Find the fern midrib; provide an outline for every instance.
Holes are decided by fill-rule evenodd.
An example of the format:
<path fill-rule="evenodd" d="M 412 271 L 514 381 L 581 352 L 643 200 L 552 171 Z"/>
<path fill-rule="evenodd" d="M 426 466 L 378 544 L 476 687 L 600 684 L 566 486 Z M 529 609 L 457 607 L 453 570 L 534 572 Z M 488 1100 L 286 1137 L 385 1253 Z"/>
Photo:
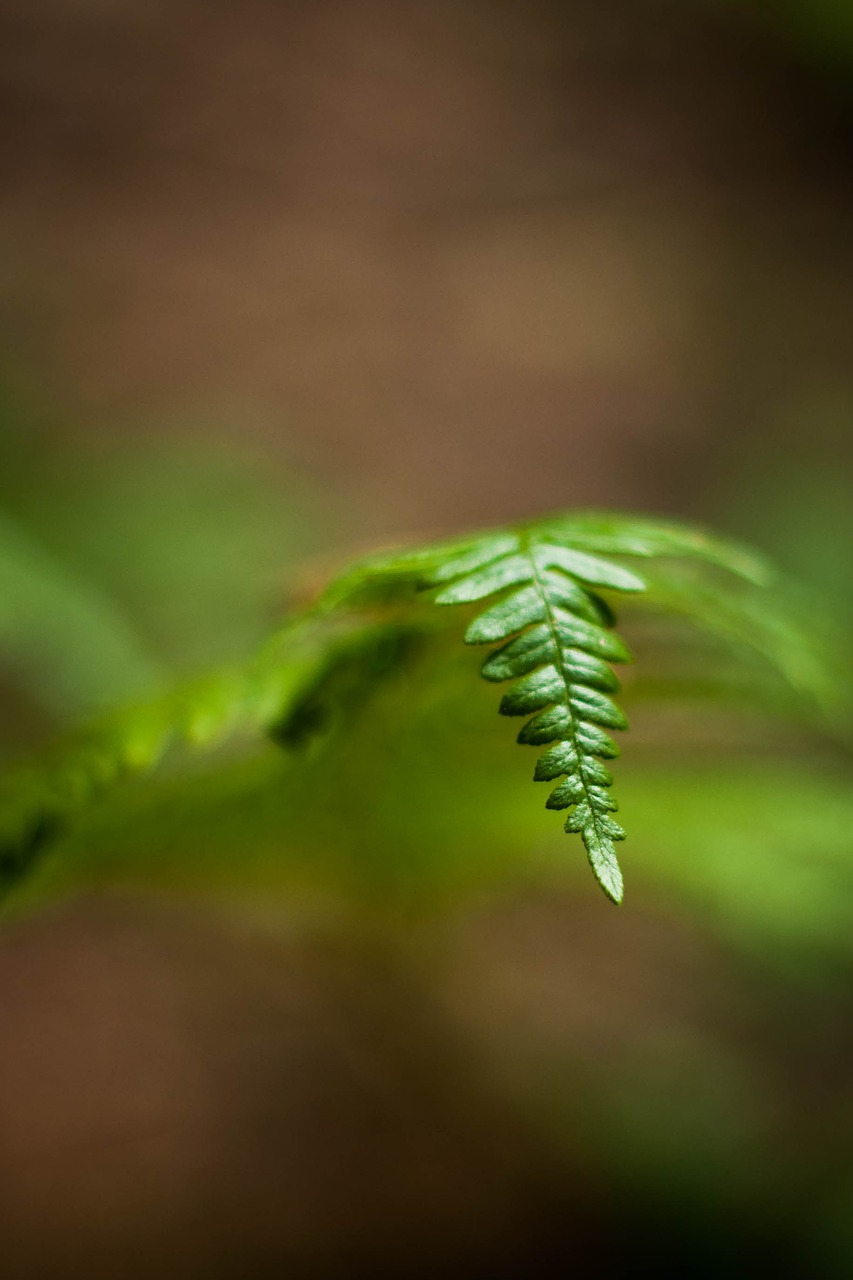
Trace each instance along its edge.
<path fill-rule="evenodd" d="M 555 620 L 549 596 L 541 577 L 536 557 L 533 551 L 530 536 L 526 533 L 522 535 L 523 548 L 530 561 L 533 572 L 533 581 L 543 603 L 547 622 L 555 648 L 557 668 L 565 690 L 565 704 L 569 719 L 570 740 L 574 749 L 577 760 L 577 773 L 592 822 L 598 833 L 597 811 L 594 806 L 582 765 L 583 756 L 587 753 L 581 747 L 577 735 L 577 722 L 575 712 L 571 702 L 571 690 L 572 682 L 566 670 L 560 633 Z"/>

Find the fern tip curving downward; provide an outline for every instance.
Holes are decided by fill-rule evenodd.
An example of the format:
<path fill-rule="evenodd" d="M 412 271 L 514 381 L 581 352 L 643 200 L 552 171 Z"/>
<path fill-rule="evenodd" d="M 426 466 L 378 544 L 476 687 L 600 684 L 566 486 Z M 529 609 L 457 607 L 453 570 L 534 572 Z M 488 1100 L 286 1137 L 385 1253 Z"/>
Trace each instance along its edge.
<path fill-rule="evenodd" d="M 614 615 L 594 587 L 623 592 L 644 591 L 645 583 L 636 573 L 600 556 L 568 546 L 557 531 L 524 530 L 485 537 L 479 544 L 424 575 L 423 587 L 441 587 L 434 601 L 439 605 L 473 603 L 502 593 L 501 598 L 476 616 L 464 635 L 468 644 L 500 644 L 483 662 L 482 677 L 493 682 L 516 681 L 500 702 L 500 713 L 509 716 L 531 716 L 516 738 L 519 743 L 547 747 L 533 774 L 536 780 L 563 779 L 546 800 L 546 808 L 569 810 L 564 830 L 581 835 L 593 872 L 606 895 L 617 904 L 622 901 L 623 883 L 614 845 L 626 835 L 611 815 L 618 807 L 611 793 L 612 776 L 601 760 L 618 756 L 618 747 L 605 729 L 626 729 L 627 720 L 611 696 L 621 687 L 609 664 L 631 661 L 629 651 L 612 630 Z"/>

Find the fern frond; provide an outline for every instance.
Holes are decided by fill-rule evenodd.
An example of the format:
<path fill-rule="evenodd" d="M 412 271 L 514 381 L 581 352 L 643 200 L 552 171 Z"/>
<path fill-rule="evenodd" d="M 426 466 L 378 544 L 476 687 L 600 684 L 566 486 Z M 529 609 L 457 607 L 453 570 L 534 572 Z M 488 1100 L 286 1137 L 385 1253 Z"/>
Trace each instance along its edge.
<path fill-rule="evenodd" d="M 806 686 L 818 701 L 832 698 L 823 665 L 774 609 L 764 588 L 773 575 L 761 557 L 740 545 L 674 522 L 602 513 L 552 515 L 537 522 L 470 535 L 398 553 L 370 557 L 336 579 L 304 613 L 294 618 L 245 667 L 208 678 L 102 722 L 38 765 L 7 777 L 0 792 L 0 881 L 19 879 L 48 838 L 66 825 L 83 806 L 120 778 L 152 769 L 175 747 L 213 748 L 232 735 L 264 735 L 291 749 L 351 716 L 386 676 L 407 664 L 421 637 L 443 628 L 449 605 L 468 606 L 472 613 L 463 639 L 469 644 L 493 646 L 482 664 L 482 677 L 493 683 L 513 682 L 499 705 L 503 715 L 528 717 L 517 741 L 545 748 L 535 768 L 534 780 L 555 783 L 545 806 L 568 812 L 565 831 L 580 834 L 595 876 L 610 899 L 620 903 L 624 886 L 614 847 L 626 834 L 612 815 L 617 808 L 607 761 L 620 754 L 610 731 L 628 727 L 615 698 L 621 688 L 613 667 L 632 659 L 617 633 L 608 595 L 641 597 L 668 612 L 683 614 L 758 648 L 788 684 Z M 694 561 L 697 573 L 671 573 L 677 561 Z M 645 560 L 643 576 L 625 564 Z M 731 590 L 731 574 L 741 579 L 740 590 Z"/>
<path fill-rule="evenodd" d="M 568 546 L 558 531 L 532 528 L 488 539 L 426 573 L 423 585 L 441 588 L 435 598 L 436 605 L 466 604 L 509 592 L 474 618 L 464 635 L 467 644 L 501 644 L 483 663 L 482 675 L 491 682 L 517 681 L 499 704 L 502 715 L 531 717 L 518 734 L 519 743 L 550 747 L 539 759 L 533 778 L 544 781 L 561 780 L 545 802 L 548 808 L 569 811 L 564 830 L 581 834 L 594 874 L 607 895 L 619 904 L 624 886 L 614 846 L 626 833 L 611 815 L 618 807 L 610 791 L 612 776 L 601 760 L 618 756 L 618 748 L 607 730 L 627 728 L 627 720 L 611 696 L 621 687 L 609 664 L 631 661 L 627 648 L 612 630 L 613 613 L 593 588 L 600 587 L 622 592 L 643 591 L 646 584 L 635 573 L 605 558 Z"/>
<path fill-rule="evenodd" d="M 688 558 L 721 568 L 759 586 L 773 578 L 768 562 L 750 549 L 697 528 L 663 520 L 594 512 L 553 515 L 531 525 L 486 532 L 390 556 L 371 557 L 332 584 L 323 599 L 328 607 L 409 601 L 419 589 L 440 588 L 434 596 L 436 605 L 465 604 L 501 597 L 471 622 L 464 636 L 468 644 L 502 644 L 483 662 L 482 676 L 489 681 L 519 681 L 499 705 L 503 715 L 534 715 L 517 736 L 520 743 L 549 746 L 537 765 L 534 780 L 562 780 L 545 802 L 548 808 L 569 810 L 565 831 L 581 834 L 593 871 L 606 894 L 618 904 L 624 888 L 614 846 L 626 833 L 611 815 L 618 809 L 611 792 L 612 776 L 602 761 L 620 753 L 608 729 L 626 729 L 628 721 L 611 697 L 621 687 L 611 665 L 631 661 L 631 654 L 613 630 L 614 616 L 600 592 L 643 593 L 648 585 L 637 573 L 608 558 L 612 555 L 650 559 Z"/>

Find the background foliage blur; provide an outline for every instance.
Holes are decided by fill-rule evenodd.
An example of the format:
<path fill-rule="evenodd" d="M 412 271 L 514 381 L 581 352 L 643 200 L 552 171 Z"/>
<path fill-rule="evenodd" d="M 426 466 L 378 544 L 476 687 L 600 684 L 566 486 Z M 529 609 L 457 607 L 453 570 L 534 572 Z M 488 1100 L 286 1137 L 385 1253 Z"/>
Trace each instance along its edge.
<path fill-rule="evenodd" d="M 670 513 L 755 540 L 850 626 L 853 366 L 852 19 L 847 1 L 575 3 L 255 3 L 248 0 L 0 0 L 0 128 L 6 177 L 0 196 L 0 751 L 5 764 L 38 749 L 81 719 L 247 653 L 334 568 L 365 548 L 562 507 L 599 506 Z M 848 1276 L 853 1262 L 853 837 L 853 803 L 843 737 L 742 699 L 742 659 L 638 619 L 627 624 L 648 678 L 626 688 L 632 730 L 619 769 L 628 899 L 617 912 L 597 895 L 579 847 L 530 793 L 529 771 L 463 647 L 391 684 L 333 752 L 293 767 L 274 746 L 224 751 L 205 766 L 174 762 L 153 781 L 128 785 L 61 843 L 41 871 L 0 938 L 0 1221 L 8 1276 L 269 1274 L 518 1275 L 556 1263 L 589 1274 L 741 1275 L 769 1262 L 780 1276 Z M 711 660 L 731 671 L 731 697 L 712 698 L 700 678 Z"/>

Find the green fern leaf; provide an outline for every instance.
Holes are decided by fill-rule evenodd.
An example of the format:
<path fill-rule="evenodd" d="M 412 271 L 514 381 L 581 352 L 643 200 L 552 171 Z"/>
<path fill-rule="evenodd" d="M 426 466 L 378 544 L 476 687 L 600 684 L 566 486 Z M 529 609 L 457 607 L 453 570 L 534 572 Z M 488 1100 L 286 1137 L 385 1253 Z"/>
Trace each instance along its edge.
<path fill-rule="evenodd" d="M 565 830 L 581 834 L 592 869 L 604 891 L 616 904 L 622 901 L 622 880 L 614 845 L 625 833 L 608 815 L 618 807 L 608 790 L 613 779 L 598 757 L 613 758 L 619 750 L 602 728 L 625 729 L 628 721 L 610 696 L 619 689 L 619 681 L 607 663 L 629 661 L 629 652 L 611 630 L 612 612 L 592 588 L 603 587 L 622 592 L 643 592 L 646 583 L 632 571 L 597 554 L 569 546 L 558 525 L 549 530 L 529 529 L 487 540 L 423 574 L 424 587 L 441 587 L 434 599 L 437 605 L 473 603 L 513 589 L 477 616 L 464 634 L 467 644 L 504 643 L 483 662 L 482 674 L 488 681 L 516 681 L 500 703 L 500 712 L 510 717 L 534 714 L 517 736 L 520 743 L 551 746 L 541 758 L 534 776 L 540 779 L 565 778 L 545 802 L 549 808 L 570 810 Z"/>

